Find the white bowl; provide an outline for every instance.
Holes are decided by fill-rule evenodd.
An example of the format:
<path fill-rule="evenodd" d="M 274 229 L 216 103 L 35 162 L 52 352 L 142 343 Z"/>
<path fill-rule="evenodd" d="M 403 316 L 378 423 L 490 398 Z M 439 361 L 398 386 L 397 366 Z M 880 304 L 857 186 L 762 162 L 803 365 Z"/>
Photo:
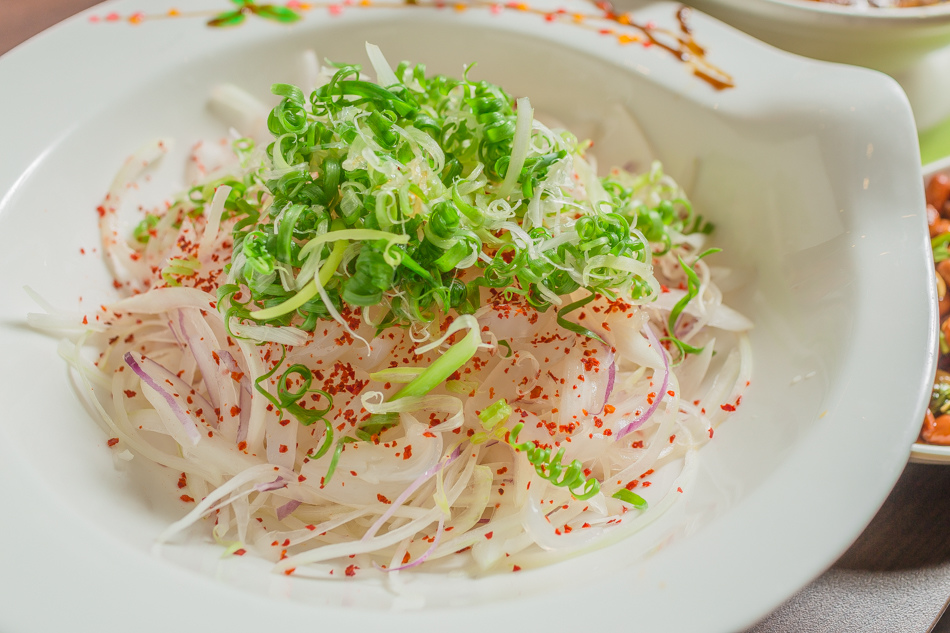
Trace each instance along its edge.
<path fill-rule="evenodd" d="M 735 631 L 751 625 L 832 563 L 869 522 L 904 467 L 929 395 L 935 348 L 936 308 L 913 121 L 905 96 L 891 79 L 877 73 L 814 62 L 776 51 L 698 13 L 690 18 L 693 36 L 716 66 L 732 74 L 736 88 L 717 91 L 660 46 L 629 45 L 641 31 L 616 22 L 574 16 L 593 13 L 589 4 L 567 4 L 561 18 L 553 1 L 520 8 L 351 5 L 307 10 L 298 24 L 282 26 L 252 15 L 238 28 L 208 29 L 201 14 L 164 17 L 173 5 L 165 0 L 119 0 L 91 10 L 0 58 L 2 152 L 0 156 L 0 344 L 0 398 L 5 408 L 0 434 L 0 477 L 7 483 L 0 546 L 5 594 L 0 630 L 19 633 L 94 622 L 96 631 L 287 630 L 307 626 L 353 630 L 566 630 Z M 466 62 L 478 61 L 477 76 L 500 83 L 566 123 L 601 132 L 611 110 L 624 106 L 636 116 L 667 170 L 687 186 L 697 209 L 716 223 L 721 262 L 745 272 L 745 284 L 730 292 L 730 302 L 753 319 L 754 378 L 741 406 L 699 455 L 700 478 L 680 504 L 641 534 L 613 546 L 546 569 L 476 579 L 422 576 L 390 588 L 367 582 L 326 583 L 268 574 L 268 564 L 245 557 L 222 559 L 220 547 L 202 541 L 152 551 L 153 538 L 183 510 L 141 467 L 116 467 L 101 431 L 76 402 L 54 342 L 23 327 L 26 312 L 36 310 L 21 287 L 28 284 L 56 306 L 97 305 L 112 296 L 104 267 L 91 250 L 97 243 L 95 208 L 121 161 L 142 142 L 163 134 L 179 138 L 179 147 L 153 179 L 151 195 L 166 196 L 180 176 L 175 163 L 193 140 L 226 132 L 204 109 L 208 87 L 222 80 L 240 84 L 264 98 L 271 82 L 292 78 L 291 65 L 304 47 L 336 60 L 361 60 L 363 40 L 374 41 L 393 59 L 414 59 L 437 71 L 458 73 Z M 676 3 L 645 2 L 634 19 L 679 33 Z"/>
<path fill-rule="evenodd" d="M 943 120 L 950 112 L 950 88 L 939 80 L 950 68 L 950 52 L 938 51 L 950 44 L 950 2 L 923 7 L 877 9 L 868 7 L 839 5 L 808 0 L 689 0 L 690 4 L 768 43 L 788 51 L 818 59 L 864 66 L 891 74 L 899 81 L 909 95 L 920 129 L 927 129 Z"/>

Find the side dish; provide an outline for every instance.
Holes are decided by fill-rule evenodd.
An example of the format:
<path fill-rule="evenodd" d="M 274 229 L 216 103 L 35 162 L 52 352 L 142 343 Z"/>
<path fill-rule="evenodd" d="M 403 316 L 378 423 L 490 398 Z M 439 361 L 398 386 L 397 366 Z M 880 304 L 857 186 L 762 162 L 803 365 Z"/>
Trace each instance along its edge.
<path fill-rule="evenodd" d="M 920 437 L 925 442 L 950 446 L 950 361 L 950 318 L 950 298 L 947 285 L 950 281 L 950 174 L 938 173 L 931 178 L 926 187 L 927 214 L 936 272 L 937 293 L 941 325 L 939 335 L 940 355 L 929 408 L 926 414 Z"/>

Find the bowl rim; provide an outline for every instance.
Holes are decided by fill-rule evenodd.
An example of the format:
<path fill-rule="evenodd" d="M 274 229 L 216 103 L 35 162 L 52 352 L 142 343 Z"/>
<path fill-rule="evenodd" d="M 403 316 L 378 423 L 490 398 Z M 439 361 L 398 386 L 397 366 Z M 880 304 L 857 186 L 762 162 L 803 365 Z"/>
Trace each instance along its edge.
<path fill-rule="evenodd" d="M 815 13 L 824 16 L 836 16 L 879 24 L 892 22 L 903 23 L 910 19 L 927 22 L 938 22 L 950 19 L 950 2 L 945 1 L 938 4 L 918 7 L 886 7 L 882 8 L 847 5 L 843 5 L 817 0 L 758 0 L 765 3 L 776 5 L 788 10 L 800 11 L 804 13 Z"/>

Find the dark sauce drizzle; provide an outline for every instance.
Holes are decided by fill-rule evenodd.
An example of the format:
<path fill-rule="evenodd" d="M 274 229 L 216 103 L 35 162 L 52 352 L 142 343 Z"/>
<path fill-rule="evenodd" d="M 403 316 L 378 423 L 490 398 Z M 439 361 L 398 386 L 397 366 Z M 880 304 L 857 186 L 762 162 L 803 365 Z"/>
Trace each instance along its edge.
<path fill-rule="evenodd" d="M 695 41 L 689 22 L 692 11 L 691 7 L 681 6 L 675 14 L 680 28 L 678 33 L 667 29 L 660 28 L 651 23 L 639 23 L 632 20 L 629 14 L 619 14 L 615 12 L 611 3 L 605 0 L 594 1 L 595 6 L 603 12 L 602 18 L 632 27 L 641 32 L 651 44 L 667 51 L 680 61 L 690 66 L 694 75 L 718 91 L 735 87 L 732 76 L 720 68 L 712 64 L 706 57 L 706 50 Z"/>

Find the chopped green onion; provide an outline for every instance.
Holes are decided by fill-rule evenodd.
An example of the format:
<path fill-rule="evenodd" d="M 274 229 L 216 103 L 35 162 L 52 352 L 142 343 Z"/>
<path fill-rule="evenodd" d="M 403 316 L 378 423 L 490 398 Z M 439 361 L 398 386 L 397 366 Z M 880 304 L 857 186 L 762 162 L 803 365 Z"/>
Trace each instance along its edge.
<path fill-rule="evenodd" d="M 612 495 L 612 497 L 620 500 L 633 506 L 639 510 L 645 510 L 649 507 L 647 501 L 637 494 L 625 488 L 621 488 Z"/>
<path fill-rule="evenodd" d="M 486 431 L 490 431 L 499 424 L 503 423 L 511 416 L 512 410 L 505 399 L 500 399 L 478 414 L 481 424 Z"/>
<path fill-rule="evenodd" d="M 592 294 L 582 299 L 569 304 L 557 311 L 557 324 L 563 328 L 573 332 L 596 340 L 604 344 L 603 339 L 596 333 L 576 323 L 567 320 L 562 317 L 567 314 L 584 306 L 592 301 L 596 296 Z"/>
<path fill-rule="evenodd" d="M 463 316 L 456 320 L 448 329 L 445 338 L 463 327 L 468 327 L 469 331 L 463 339 L 453 345 L 445 352 L 437 358 L 416 378 L 392 396 L 391 401 L 405 397 L 420 396 L 424 395 L 443 382 L 452 374 L 459 369 L 474 356 L 481 342 L 477 321 L 473 317 Z"/>
<path fill-rule="evenodd" d="M 540 448 L 531 442 L 517 443 L 518 436 L 523 427 L 523 423 L 519 423 L 512 428 L 507 442 L 516 450 L 525 453 L 530 463 L 535 466 L 536 473 L 556 486 L 566 487 L 574 498 L 578 500 L 586 500 L 596 495 L 600 490 L 600 483 L 594 478 L 585 478 L 583 465 L 579 460 L 575 459 L 565 468 L 562 463 L 564 448 L 560 448 L 556 454 L 551 456 L 551 448 Z"/>
<path fill-rule="evenodd" d="M 577 197 L 548 177 L 562 168 L 585 165 L 581 147 L 568 132 L 540 139 L 529 100 L 515 101 L 498 86 L 467 77 L 427 76 L 423 67 L 402 63 L 394 74 L 380 51 L 367 48 L 383 86 L 361 78 L 359 66 L 342 64 L 329 82 L 308 96 L 296 86 L 276 83 L 271 90 L 282 99 L 267 120 L 275 141 L 266 149 L 270 161 L 241 180 L 230 178 L 226 213 L 234 217 L 235 270 L 231 277 L 251 294 L 239 317 L 314 330 L 321 319 L 337 319 L 345 309 L 384 306 L 388 315 L 378 327 L 422 326 L 450 313 L 472 314 L 481 306 L 481 288 L 491 288 L 541 311 L 558 306 L 558 323 L 576 333 L 600 340 L 595 332 L 563 318 L 579 304 L 562 307 L 564 299 L 582 287 L 590 293 L 645 299 L 655 292 L 643 277 L 655 247 L 671 248 L 671 235 L 708 229 L 656 163 L 647 174 L 634 177 L 618 171 L 592 185 L 598 193 L 589 200 Z M 204 187 L 193 190 L 188 201 L 195 205 L 207 205 L 211 192 Z M 241 160 L 250 160 L 251 142 L 239 145 Z M 302 280 L 293 293 L 284 286 L 290 277 Z M 326 257 L 317 278 L 307 281 L 321 257 Z M 148 220 L 138 233 L 147 236 Z"/>
<path fill-rule="evenodd" d="M 699 353 L 703 349 L 691 346 L 680 340 L 675 334 L 676 323 L 689 302 L 698 295 L 700 284 L 699 277 L 692 268 L 684 262 L 682 258 L 678 258 L 680 265 L 687 277 L 687 293 L 675 305 L 668 318 L 668 326 L 669 336 L 662 339 L 671 341 L 680 351 L 682 355 Z M 694 263 L 706 256 L 722 251 L 716 247 L 705 251 L 696 257 Z"/>

